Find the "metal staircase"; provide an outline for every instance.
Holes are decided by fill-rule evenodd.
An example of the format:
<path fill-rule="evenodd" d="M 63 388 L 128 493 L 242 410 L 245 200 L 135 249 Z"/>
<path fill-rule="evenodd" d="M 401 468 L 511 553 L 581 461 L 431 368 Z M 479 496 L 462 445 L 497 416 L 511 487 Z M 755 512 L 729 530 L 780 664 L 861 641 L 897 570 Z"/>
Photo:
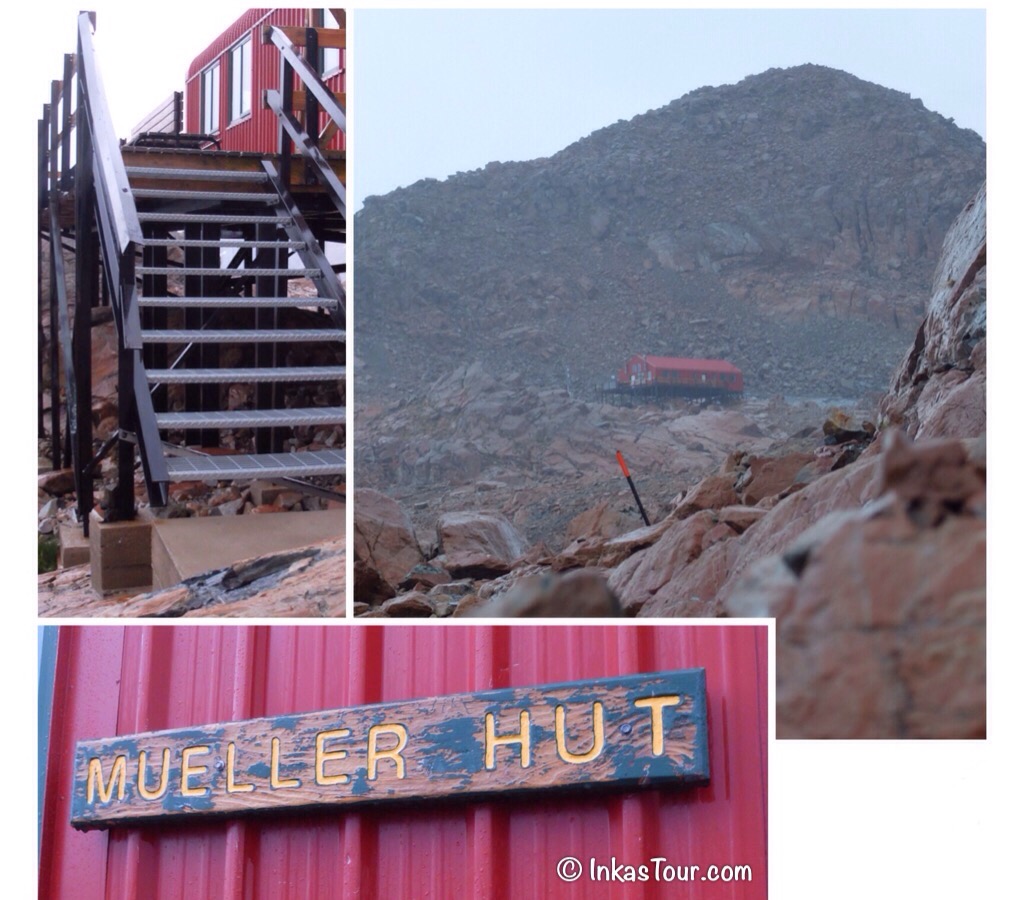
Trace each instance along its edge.
<path fill-rule="evenodd" d="M 345 242 L 344 157 L 320 149 L 323 136 L 306 131 L 327 116 L 330 129 L 344 131 L 345 111 L 289 36 L 273 25 L 265 33 L 281 56 L 281 90 L 267 90 L 265 100 L 279 121 L 279 152 L 273 155 L 182 147 L 123 147 L 115 135 L 95 57 L 92 13 L 79 14 L 76 54 L 65 54 L 63 78 L 54 82 L 38 128 L 39 233 L 49 244 L 49 298 L 43 297 L 43 248 L 39 252 L 40 347 L 47 298 L 50 354 L 50 441 L 53 467 L 72 467 L 78 516 L 86 535 L 94 504 L 94 479 L 106 454 L 116 451 L 116 485 L 104 514 L 107 521 L 132 519 L 136 511 L 136 470 L 140 461 L 151 506 L 166 506 L 169 485 L 176 481 L 328 479 L 307 489 L 333 499 L 345 469 L 345 422 L 345 295 L 340 279 L 323 252 L 326 242 Z M 117 334 L 117 424 L 111 434 L 95 435 L 92 409 L 93 311 L 108 305 Z M 309 59 L 316 59 L 317 29 L 306 29 L 304 46 Z M 45 437 L 41 358 L 39 392 L 40 438 Z M 301 83 L 302 114 L 294 108 L 293 81 Z M 75 271 L 65 270 L 63 252 L 72 246 Z M 69 279 L 75 285 L 74 304 L 65 284 Z"/>
<path fill-rule="evenodd" d="M 141 265 L 137 267 L 145 378 L 151 393 L 169 481 L 343 475 L 344 451 L 331 449 L 301 449 L 304 429 L 344 426 L 344 365 L 343 297 L 338 279 L 297 208 L 272 169 L 244 171 L 129 166 L 126 170 L 143 232 Z M 251 387 L 252 402 L 228 409 L 229 386 Z M 289 297 L 288 285 L 300 278 L 316 290 Z"/>

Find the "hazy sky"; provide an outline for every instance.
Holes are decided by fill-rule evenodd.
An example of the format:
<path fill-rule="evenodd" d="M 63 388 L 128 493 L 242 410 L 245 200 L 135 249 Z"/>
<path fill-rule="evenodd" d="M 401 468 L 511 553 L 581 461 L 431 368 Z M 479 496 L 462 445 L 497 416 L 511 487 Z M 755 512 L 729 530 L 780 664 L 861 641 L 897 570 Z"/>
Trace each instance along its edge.
<path fill-rule="evenodd" d="M 681 9 L 635 10 L 356 10 L 352 19 L 351 129 L 354 165 L 352 183 L 358 207 L 365 196 L 385 192 L 427 176 L 438 178 L 498 161 L 546 157 L 599 128 L 661 106 L 701 86 L 732 83 L 770 68 L 817 62 L 920 98 L 928 107 L 985 136 L 985 10 L 711 10 Z"/>
<path fill-rule="evenodd" d="M 352 183 L 358 207 L 366 195 L 388 191 L 427 176 L 438 178 L 498 161 L 545 157 L 599 128 L 658 107 L 698 87 L 731 83 L 771 67 L 817 62 L 923 99 L 924 104 L 985 136 L 985 10 L 617 9 L 373 9 L 351 4 L 349 107 L 353 154 Z M 116 129 L 121 136 L 175 90 L 182 89 L 189 62 L 246 8 L 244 4 L 179 0 L 170 16 L 166 6 L 109 2 L 85 4 L 97 11 L 96 47 Z M 34 122 L 49 96 L 49 82 L 60 75 L 63 53 L 74 50 L 76 15 L 82 3 L 48 3 L 44 45 L 20 58 L 14 102 Z M 34 9 L 22 4 L 10 15 L 15 33 L 32 34 L 37 27 Z"/>
<path fill-rule="evenodd" d="M 63 53 L 75 51 L 77 13 L 82 9 L 94 10 L 97 15 L 95 46 L 112 116 L 119 136 L 127 137 L 132 127 L 176 90 L 183 90 L 189 63 L 248 7 L 244 4 L 216 2 L 199 3 L 182 0 L 174 5 L 172 15 L 167 5 L 117 2 L 74 2 L 47 3 L 45 45 L 22 60 L 32 82 L 27 93 L 38 119 L 43 103 L 48 101 L 50 80 L 61 77 Z M 21 4 L 14 16 L 27 20 L 21 26 L 21 34 L 38 29 L 32 4 Z"/>

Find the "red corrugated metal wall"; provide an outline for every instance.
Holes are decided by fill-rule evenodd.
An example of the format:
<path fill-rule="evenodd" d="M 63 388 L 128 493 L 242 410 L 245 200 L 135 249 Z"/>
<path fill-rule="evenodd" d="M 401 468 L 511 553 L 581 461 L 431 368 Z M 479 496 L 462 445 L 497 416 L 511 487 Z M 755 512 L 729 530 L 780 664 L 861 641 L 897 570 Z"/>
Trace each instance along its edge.
<path fill-rule="evenodd" d="M 50 898 L 318 898 L 322 897 L 469 898 L 676 896 L 755 899 L 767 896 L 767 639 L 767 628 L 756 626 L 451 626 L 437 627 L 195 626 L 65 627 L 59 637 L 40 862 L 40 896 Z M 612 790 L 526 799 L 459 802 L 251 819 L 79 833 L 68 825 L 73 752 L 75 740 L 293 712 L 692 666 L 706 667 L 712 778 L 708 787 L 626 792 Z M 568 855 L 640 865 L 659 855 L 678 865 L 751 865 L 755 882 L 700 885 L 691 893 L 682 885 L 561 883 L 555 873 L 557 862 Z"/>
<path fill-rule="evenodd" d="M 301 26 L 305 24 L 306 9 L 261 9 L 249 9 L 192 61 L 188 72 L 186 86 L 186 131 L 200 134 L 200 73 L 219 57 L 221 66 L 220 91 L 220 128 L 217 134 L 222 150 L 276 153 L 278 141 L 278 121 L 274 113 L 263 106 L 262 97 L 264 89 L 280 90 L 280 54 L 275 46 L 262 43 L 261 31 L 267 25 Z M 226 124 L 229 109 L 228 96 L 228 51 L 246 32 L 252 32 L 252 114 L 234 124 Z M 336 93 L 345 93 L 345 59 L 342 50 L 342 71 L 326 78 L 325 83 Z M 327 149 L 344 150 L 344 132 L 339 132 L 327 145 Z M 321 114 L 321 127 L 326 123 Z"/>

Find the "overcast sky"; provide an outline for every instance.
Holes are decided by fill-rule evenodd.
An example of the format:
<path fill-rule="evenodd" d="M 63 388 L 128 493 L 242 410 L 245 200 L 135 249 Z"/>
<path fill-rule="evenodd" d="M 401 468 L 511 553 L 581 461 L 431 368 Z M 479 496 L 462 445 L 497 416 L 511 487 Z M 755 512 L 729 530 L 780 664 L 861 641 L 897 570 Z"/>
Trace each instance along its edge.
<path fill-rule="evenodd" d="M 786 67 L 811 62 L 841 69 L 866 80 L 908 93 L 932 109 L 985 136 L 985 12 L 981 10 L 706 10 L 684 9 L 632 10 L 355 10 L 352 22 L 352 108 L 353 184 L 358 208 L 365 196 L 386 192 L 427 176 L 440 178 L 490 162 L 546 157 L 599 128 L 661 106 L 701 86 L 729 84 L 772 67 Z"/>
<path fill-rule="evenodd" d="M 813 62 L 839 68 L 864 79 L 920 97 L 926 106 L 985 136 L 985 11 L 919 9 L 789 10 L 609 9 L 533 9 L 387 10 L 356 7 L 350 16 L 349 114 L 353 149 L 352 184 L 358 209 L 363 197 L 430 177 L 440 178 L 494 161 L 523 160 L 549 155 L 597 129 L 663 105 L 700 86 L 728 84 L 770 68 Z M 167 6 L 103 2 L 87 4 L 97 11 L 96 47 L 115 125 L 121 137 L 184 82 L 189 62 L 246 8 L 243 4 L 181 0 L 170 15 Z M 20 58 L 18 102 L 34 122 L 49 96 L 49 82 L 60 74 L 63 54 L 74 49 L 76 15 L 82 3 L 48 4 L 44 45 Z M 26 36 L 38 28 L 34 8 L 23 4 L 12 14 L 15 31 Z"/>

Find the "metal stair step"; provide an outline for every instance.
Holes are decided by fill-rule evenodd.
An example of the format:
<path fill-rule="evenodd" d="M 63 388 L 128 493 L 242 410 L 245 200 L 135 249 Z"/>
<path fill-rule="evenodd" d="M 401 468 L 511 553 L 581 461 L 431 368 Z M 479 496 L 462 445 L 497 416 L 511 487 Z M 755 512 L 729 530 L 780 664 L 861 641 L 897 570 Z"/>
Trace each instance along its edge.
<path fill-rule="evenodd" d="M 218 480 L 231 480 L 247 478 L 285 476 L 309 477 L 319 475 L 336 475 L 345 473 L 345 451 L 327 450 L 294 453 L 234 455 L 167 457 L 166 462 L 171 480 L 204 480 L 214 478 Z"/>
<path fill-rule="evenodd" d="M 143 246 L 168 246 L 222 248 L 262 248 L 295 249 L 306 247 L 305 242 L 296 240 L 246 240 L 239 238 L 226 237 L 219 240 L 214 240 L 163 238 L 145 238 L 137 243 Z"/>
<path fill-rule="evenodd" d="M 333 341 L 344 342 L 345 332 L 338 329 L 298 329 L 252 330 L 211 329 L 209 330 L 142 330 L 142 339 L 144 343 L 275 343 Z"/>
<path fill-rule="evenodd" d="M 261 268 L 241 267 L 234 269 L 227 269 L 215 267 L 153 266 L 137 266 L 135 270 L 137 275 L 189 275 L 208 276 L 221 275 L 227 277 L 262 276 L 318 277 L 322 274 L 319 269 L 307 268 Z"/>
<path fill-rule="evenodd" d="M 131 190 L 136 199 L 157 199 L 176 200 L 183 199 L 196 200 L 250 202 L 275 203 L 279 200 L 276 194 L 267 193 L 210 191 L 198 191 L 163 189 L 138 188 Z"/>
<path fill-rule="evenodd" d="M 273 383 L 327 381 L 340 380 L 346 378 L 346 368 L 342 366 L 329 366 L 305 367 L 257 368 L 183 369 L 147 369 L 147 381 L 152 384 L 251 383 Z"/>
<path fill-rule="evenodd" d="M 210 428 L 215 429 L 310 426 L 315 425 L 336 425 L 345 423 L 345 407 L 309 407 L 284 409 L 229 410 L 198 412 L 174 412 L 158 413 L 156 417 L 157 427 L 163 429 Z"/>
<path fill-rule="evenodd" d="M 168 296 L 164 297 L 138 297 L 140 308 L 295 308 L 308 307 L 335 308 L 339 302 L 332 298 L 316 297 L 189 297 Z"/>
<path fill-rule="evenodd" d="M 166 178 L 196 180 L 205 180 L 247 182 L 266 183 L 267 179 L 265 171 L 242 171 L 203 169 L 169 168 L 153 167 L 138 167 L 128 166 L 125 171 L 129 177 Z"/>
<path fill-rule="evenodd" d="M 290 216 L 281 214 L 269 213 L 262 215 L 244 215 L 192 213 L 188 214 L 176 212 L 172 210 L 164 211 L 138 212 L 138 218 L 140 222 L 157 222 L 191 224 L 286 224 L 292 221 Z"/>

